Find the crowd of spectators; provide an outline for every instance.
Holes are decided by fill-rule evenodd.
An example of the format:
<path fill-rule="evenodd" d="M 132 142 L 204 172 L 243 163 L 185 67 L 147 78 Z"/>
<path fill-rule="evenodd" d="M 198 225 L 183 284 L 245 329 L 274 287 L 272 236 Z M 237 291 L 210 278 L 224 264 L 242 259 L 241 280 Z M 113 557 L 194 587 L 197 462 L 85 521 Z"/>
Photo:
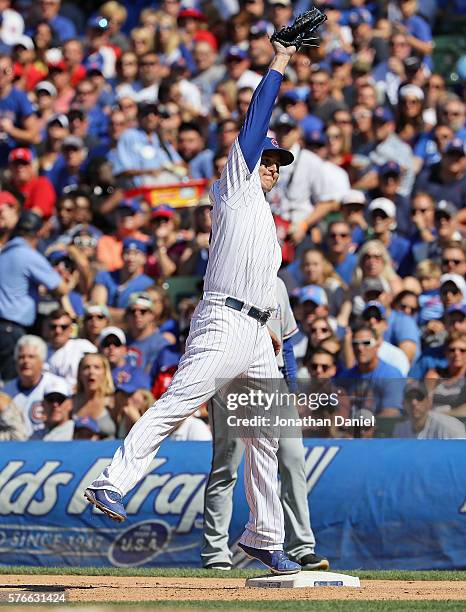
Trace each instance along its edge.
<path fill-rule="evenodd" d="M 310 5 L 309 0 L 217 0 L 182 3 L 178 0 L 75 3 L 58 0 L 0 0 L 0 439 L 70 440 L 124 437 L 135 422 L 165 390 L 177 368 L 208 260 L 211 224 L 208 188 L 221 172 L 257 86 L 273 55 L 268 36 Z M 294 163 L 282 169 L 277 187 L 268 196 L 282 250 L 282 276 L 300 329 L 293 339 L 298 375 L 312 390 L 337 389 L 342 399 L 338 410 L 318 409 L 314 416 L 376 416 L 394 420 L 394 434 L 403 437 L 466 437 L 461 419 L 466 416 L 466 54 L 460 35 L 453 63 L 436 51 L 435 35 L 466 25 L 466 10 L 462 0 L 316 0 L 329 18 L 320 31 L 321 47 L 297 51 L 286 72 L 269 130 L 295 157 Z M 170 183 L 180 190 L 199 178 L 206 187 L 196 206 L 175 208 L 170 200 L 153 206 L 151 188 Z M 211 439 L 204 406 L 172 435 L 172 439 Z M 306 435 L 354 436 L 354 427 L 312 427 Z M 357 435 L 374 436 L 374 426 L 360 428 Z"/>

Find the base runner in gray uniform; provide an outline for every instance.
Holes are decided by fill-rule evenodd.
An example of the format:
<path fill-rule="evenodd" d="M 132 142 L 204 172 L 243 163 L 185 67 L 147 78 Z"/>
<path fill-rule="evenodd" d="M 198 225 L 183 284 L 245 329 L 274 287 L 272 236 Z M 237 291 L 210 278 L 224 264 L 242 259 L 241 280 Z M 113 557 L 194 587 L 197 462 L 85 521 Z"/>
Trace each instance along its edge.
<path fill-rule="evenodd" d="M 203 566 L 207 569 L 229 570 L 233 567 L 232 552 L 229 547 L 229 529 L 233 508 L 233 492 L 237 479 L 238 471 L 244 452 L 244 443 L 227 424 L 228 413 L 221 394 L 217 393 L 209 401 L 209 420 L 213 437 L 213 453 L 211 470 L 206 488 L 205 497 L 203 542 L 201 552 Z M 281 482 L 281 501 L 284 513 L 285 529 L 285 550 L 290 558 L 300 564 L 304 570 L 325 570 L 330 567 L 327 559 L 315 553 L 315 538 L 311 528 L 307 496 L 307 487 L 304 463 L 304 450 L 301 437 L 284 435 L 280 437 L 277 455 Z M 279 367 L 291 389 L 289 377 L 293 377 L 296 368 L 291 341 L 292 336 L 297 333 L 298 329 L 290 304 L 285 285 L 281 279 L 277 277 L 277 300 L 278 306 L 266 324 L 280 341 L 280 349 L 276 357 Z"/>

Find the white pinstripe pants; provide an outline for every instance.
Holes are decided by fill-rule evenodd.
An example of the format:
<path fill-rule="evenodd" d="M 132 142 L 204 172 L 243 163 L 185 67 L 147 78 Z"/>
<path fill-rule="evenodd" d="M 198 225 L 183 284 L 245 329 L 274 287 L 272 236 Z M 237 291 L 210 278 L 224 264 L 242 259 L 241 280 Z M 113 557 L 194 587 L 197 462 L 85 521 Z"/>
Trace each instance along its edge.
<path fill-rule="evenodd" d="M 194 313 L 185 352 L 169 389 L 135 424 L 122 445 L 116 452 L 111 463 L 91 486 L 113 488 L 124 496 L 145 476 L 152 460 L 161 443 L 176 427 L 180 422 L 195 412 L 200 405 L 211 398 L 225 380 L 244 376 L 255 379 L 280 379 L 280 375 L 269 334 L 266 327 L 247 315 L 211 301 L 201 300 Z M 243 438 L 245 445 L 245 488 L 250 514 L 241 542 L 249 546 L 271 550 L 282 549 L 284 540 L 284 521 L 282 507 L 278 496 L 277 461 L 278 438 L 257 437 Z"/>

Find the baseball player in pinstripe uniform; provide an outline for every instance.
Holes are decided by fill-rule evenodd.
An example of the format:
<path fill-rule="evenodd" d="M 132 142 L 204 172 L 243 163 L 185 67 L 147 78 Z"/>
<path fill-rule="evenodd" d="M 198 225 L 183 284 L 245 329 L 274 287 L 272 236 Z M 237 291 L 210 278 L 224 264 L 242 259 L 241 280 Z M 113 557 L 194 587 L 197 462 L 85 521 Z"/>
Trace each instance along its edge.
<path fill-rule="evenodd" d="M 179 423 L 215 394 L 221 380 L 245 377 L 256 379 L 276 379 L 280 377 L 273 346 L 266 324 L 270 314 L 276 306 L 276 279 L 281 260 L 281 255 L 272 214 L 264 196 L 277 183 L 280 165 L 291 164 L 294 155 L 280 147 L 276 141 L 266 137 L 273 106 L 280 87 L 285 69 L 297 47 L 274 42 L 275 55 L 266 74 L 256 90 L 241 130 L 231 149 L 220 179 L 213 184 L 210 194 L 213 220 L 209 260 L 204 283 L 204 294 L 193 316 L 185 353 L 169 389 L 135 424 L 110 464 L 85 492 L 86 498 L 114 520 L 121 521 L 127 518 L 122 499 L 146 474 L 160 444 Z M 275 573 L 297 573 L 302 567 L 289 559 L 283 550 L 284 536 L 284 515 L 278 494 L 277 459 L 278 438 L 256 437 L 245 438 L 245 486 L 250 515 L 239 544 L 249 556 L 259 559 Z"/>
<path fill-rule="evenodd" d="M 206 569 L 230 570 L 232 566 L 232 554 L 228 546 L 229 530 L 233 506 L 233 491 L 237 478 L 238 468 L 244 452 L 244 445 L 241 440 L 227 425 L 228 412 L 220 394 L 216 393 L 211 399 L 209 405 L 209 419 L 213 436 L 213 453 L 211 470 L 205 493 L 204 525 L 203 544 L 201 551 L 201 558 Z M 296 435 L 284 435 L 280 438 L 277 456 L 281 481 L 281 499 L 284 512 L 287 554 L 307 570 L 328 569 L 329 564 L 327 559 L 315 553 L 315 538 L 310 525 L 306 480 L 304 465 L 304 451 L 301 439 L 296 437 L 297 432 L 292 432 Z M 276 356 L 277 363 L 290 390 L 295 390 L 297 367 L 292 345 L 292 337 L 298 330 L 284 282 L 277 277 L 277 308 L 272 314 L 267 324 L 279 341 L 280 349 Z M 285 407 L 281 416 L 298 418 L 297 409 Z"/>

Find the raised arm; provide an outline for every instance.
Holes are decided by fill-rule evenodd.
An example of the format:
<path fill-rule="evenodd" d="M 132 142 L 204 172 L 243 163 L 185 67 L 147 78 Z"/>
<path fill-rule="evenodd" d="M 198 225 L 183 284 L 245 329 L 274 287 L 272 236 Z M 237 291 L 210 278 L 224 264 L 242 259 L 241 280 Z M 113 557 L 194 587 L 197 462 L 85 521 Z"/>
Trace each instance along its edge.
<path fill-rule="evenodd" d="M 250 172 L 254 169 L 262 153 L 263 142 L 267 134 L 272 112 L 280 87 L 285 70 L 291 57 L 296 51 L 295 47 L 284 48 L 281 44 L 274 42 L 275 55 L 266 74 L 256 89 L 252 99 L 241 130 L 238 139 L 243 155 Z"/>

